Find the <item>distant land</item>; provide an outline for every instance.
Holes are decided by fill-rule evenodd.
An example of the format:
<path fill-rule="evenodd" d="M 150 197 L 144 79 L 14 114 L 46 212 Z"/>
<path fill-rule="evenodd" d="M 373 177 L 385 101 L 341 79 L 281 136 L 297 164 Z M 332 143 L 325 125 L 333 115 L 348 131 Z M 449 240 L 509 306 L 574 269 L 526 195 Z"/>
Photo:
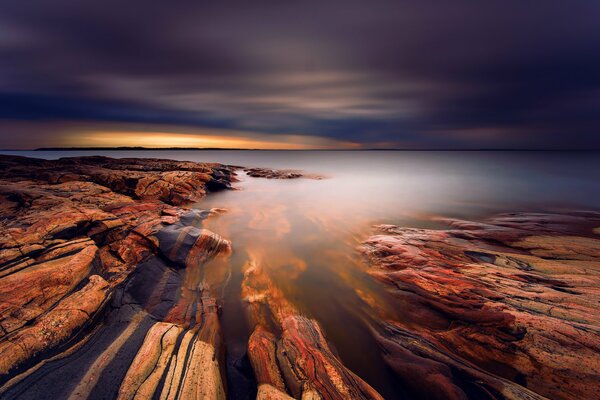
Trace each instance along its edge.
<path fill-rule="evenodd" d="M 443 149 L 427 149 L 385 148 L 387 149 L 377 148 L 351 149 L 270 149 L 248 148 L 191 147 L 161 147 L 157 148 L 137 146 L 122 146 L 118 147 L 44 147 L 33 149 L 35 151 L 208 151 L 206 150 L 215 151 L 518 151 L 557 151 L 561 152 L 570 151 L 600 151 L 600 149 L 550 149 L 528 148 L 465 148 Z M 7 151 L 32 151 L 33 150 L 12 149 L 1 149 Z"/>
<path fill-rule="evenodd" d="M 210 148 L 188 147 L 164 147 L 156 148 L 152 147 L 132 146 L 122 146 L 118 147 L 47 147 L 37 148 L 32 151 L 73 151 L 104 150 L 112 151 L 116 150 L 121 151 L 156 150 L 162 150 L 160 151 L 169 150 L 263 150 L 261 149 L 230 148 Z"/>

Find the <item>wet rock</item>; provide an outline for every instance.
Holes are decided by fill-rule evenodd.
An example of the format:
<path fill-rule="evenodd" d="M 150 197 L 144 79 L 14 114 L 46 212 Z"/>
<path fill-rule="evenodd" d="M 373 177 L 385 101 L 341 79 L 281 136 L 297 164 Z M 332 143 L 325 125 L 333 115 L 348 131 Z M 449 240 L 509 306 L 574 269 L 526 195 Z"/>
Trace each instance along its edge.
<path fill-rule="evenodd" d="M 373 388 L 349 370 L 331 350 L 317 321 L 301 315 L 294 305 L 289 302 L 256 260 L 251 260 L 245 267 L 242 295 L 247 303 L 248 317 L 254 327 L 248 346 L 248 352 L 259 386 L 258 399 L 284 399 L 288 398 L 317 399 L 378 399 L 382 398 Z"/>
<path fill-rule="evenodd" d="M 159 244 L 158 246 L 160 253 L 170 261 L 179 266 L 184 268 L 189 265 L 200 264 L 217 254 L 231 251 L 231 244 L 226 240 L 206 229 L 203 229 L 192 226 L 187 226 L 180 223 L 166 226 L 155 233 Z"/>
<path fill-rule="evenodd" d="M 276 179 L 295 179 L 302 178 L 315 179 L 319 180 L 324 178 L 323 177 L 315 174 L 311 174 L 305 173 L 301 171 L 295 170 L 277 170 L 265 168 L 245 168 L 244 171 L 248 176 L 257 178 Z"/>
<path fill-rule="evenodd" d="M 270 388 L 272 388 L 266 391 L 272 393 L 274 389 L 285 394 L 286 387 L 277 362 L 277 340 L 274 334 L 268 331 L 261 325 L 257 325 L 249 339 L 248 346 L 248 352 L 252 354 L 251 361 L 252 367 L 257 381 L 262 383 Z"/>
<path fill-rule="evenodd" d="M 600 239 L 584 235 L 598 224 L 598 215 L 512 214 L 503 215 L 480 222 L 444 219 L 452 228 L 447 230 L 407 229 L 389 225 L 379 226 L 383 234 L 374 236 L 364 242 L 361 249 L 370 263 L 369 273 L 387 285 L 390 292 L 399 300 L 403 310 L 403 319 L 381 321 L 372 328 L 384 352 L 384 357 L 392 369 L 417 393 L 426 393 L 431 398 L 488 398 L 527 399 L 542 398 L 570 399 L 593 398 L 600 388 L 600 263 L 599 259 Z"/>

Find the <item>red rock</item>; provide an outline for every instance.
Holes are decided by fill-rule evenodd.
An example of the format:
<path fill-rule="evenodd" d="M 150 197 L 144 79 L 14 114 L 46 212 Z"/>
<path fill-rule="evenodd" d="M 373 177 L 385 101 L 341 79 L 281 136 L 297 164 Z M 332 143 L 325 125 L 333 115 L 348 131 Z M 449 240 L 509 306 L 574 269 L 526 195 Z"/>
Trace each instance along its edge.
<path fill-rule="evenodd" d="M 453 229 L 442 231 L 400 228 L 388 225 L 379 227 L 385 234 L 371 237 L 361 246 L 370 263 L 369 273 L 388 285 L 389 289 L 403 305 L 403 320 L 384 321 L 374 328 L 374 334 L 385 351 L 385 359 L 404 381 L 416 391 L 432 398 L 462 398 L 466 396 L 482 398 L 543 398 L 570 399 L 593 398 L 600 389 L 600 252 L 600 239 L 581 235 L 599 222 L 570 215 L 513 214 L 478 222 L 447 220 Z"/>
<path fill-rule="evenodd" d="M 65 346 L 77 347 L 83 331 L 103 309 L 107 300 L 123 282 L 130 281 L 138 266 L 162 254 L 166 269 L 183 268 L 198 271 L 214 256 L 230 252 L 229 242 L 198 226 L 209 213 L 175 206 L 199 200 L 209 191 L 227 188 L 232 175 L 230 169 L 221 165 L 163 160 L 123 159 L 117 160 L 104 157 L 83 157 L 50 161 L 0 155 L 0 167 L 4 172 L 0 180 L 0 341 L 0 382 L 5 382 L 30 367 L 59 352 L 71 352 Z M 184 295 L 176 301 L 167 317 L 182 335 L 193 328 L 195 339 L 188 344 L 197 353 L 190 362 L 197 361 L 199 365 L 181 364 L 195 372 L 187 377 L 174 375 L 173 382 L 181 381 L 186 389 L 202 382 L 210 393 L 225 393 L 222 376 L 223 350 L 217 314 L 217 300 L 210 291 L 210 281 L 222 279 L 217 273 L 203 278 L 203 289 L 199 292 L 201 273 L 192 272 L 181 284 L 195 295 L 189 297 L 187 289 L 178 291 Z M 91 388 L 84 381 L 78 387 L 78 393 L 90 393 Z M 196 314 L 178 313 L 180 309 L 194 309 Z M 212 375 L 202 375 L 204 367 L 212 369 Z M 106 367 L 107 361 L 98 361 L 98 368 Z M 17 384 L 19 380 L 11 380 L 7 385 Z"/>
<path fill-rule="evenodd" d="M 42 259 L 40 263 L 25 267 L 7 275 L 0 279 L 0 324 L 1 332 L 6 335 L 23 326 L 48 310 L 70 292 L 91 273 L 92 265 L 97 249 L 91 240 L 65 243 L 50 249 L 50 254 L 44 255 L 49 261 Z M 72 255 L 67 255 L 73 252 L 77 252 Z"/>
<path fill-rule="evenodd" d="M 14 181 L 22 181 L 28 179 L 52 184 L 68 182 L 93 182 L 108 188 L 117 193 L 144 200 L 159 200 L 176 206 L 196 201 L 203 197 L 208 190 L 219 190 L 228 188 L 232 172 L 229 168 L 219 164 L 186 162 L 155 159 L 114 159 L 106 157 L 80 157 L 55 160 L 36 160 L 29 158 L 13 156 L 1 156 L 0 167 L 7 172 L 5 178 Z"/>
<path fill-rule="evenodd" d="M 259 393 L 259 398 L 287 398 L 287 395 L 297 398 L 351 399 L 378 399 L 382 398 L 373 388 L 353 373 L 333 354 L 317 321 L 301 316 L 299 311 L 286 299 L 280 289 L 275 286 L 268 275 L 254 259 L 246 265 L 242 294 L 248 305 L 248 316 L 254 327 L 248 346 L 248 352 L 259 386 L 263 388 Z"/>
<path fill-rule="evenodd" d="M 32 324 L 10 335 L 0 342 L 0 376 L 5 376 L 29 360 L 37 358 L 45 352 L 58 346 L 71 337 L 89 321 L 91 317 L 100 309 L 106 298 L 108 283 L 98 275 L 91 275 L 86 286 L 67 297 L 50 311 L 39 318 Z"/>

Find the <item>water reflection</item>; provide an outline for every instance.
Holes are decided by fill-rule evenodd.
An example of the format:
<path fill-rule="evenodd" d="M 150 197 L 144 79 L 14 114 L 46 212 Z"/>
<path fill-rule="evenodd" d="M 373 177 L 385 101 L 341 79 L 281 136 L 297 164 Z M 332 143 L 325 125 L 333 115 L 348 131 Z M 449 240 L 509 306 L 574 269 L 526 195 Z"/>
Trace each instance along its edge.
<path fill-rule="evenodd" d="M 385 290 L 367 274 L 356 248 L 372 231 L 373 223 L 384 223 L 434 228 L 441 226 L 431 220 L 436 215 L 474 217 L 496 211 L 511 211 L 587 203 L 588 208 L 595 200 L 583 196 L 584 192 L 600 193 L 598 183 L 591 181 L 588 170 L 563 162 L 565 169 L 558 175 L 552 159 L 494 159 L 494 155 L 476 155 L 482 162 L 465 162 L 455 155 L 442 157 L 420 154 L 420 161 L 411 166 L 415 154 L 395 153 L 392 160 L 390 154 L 377 154 L 355 160 L 346 153 L 329 160 L 321 154 L 310 162 L 293 158 L 284 161 L 281 155 L 265 160 L 268 167 L 291 167 L 329 175 L 327 180 L 273 180 L 250 178 L 242 173 L 236 191 L 213 194 L 198 205 L 202 208 L 223 207 L 229 211 L 204 222 L 206 227 L 232 241 L 234 250 L 230 260 L 232 278 L 225 291 L 223 329 L 229 353 L 239 357 L 245 352 L 248 338 L 256 324 L 269 325 L 268 312 L 248 313 L 247 306 L 257 296 L 269 295 L 276 319 L 279 306 L 284 314 L 291 308 L 318 321 L 346 366 L 365 380 L 387 398 L 405 398 L 397 379 L 383 362 L 371 330 L 380 319 L 404 320 L 412 314 L 399 302 L 388 297 Z M 248 274 L 252 274 L 260 289 L 248 290 Z M 599 157 L 587 154 L 592 160 Z M 570 174 L 564 171 L 574 167 Z M 250 314 L 250 319 L 240 317 Z"/>
<path fill-rule="evenodd" d="M 108 152 L 104 155 L 116 157 L 155 157 L 276 168 L 295 168 L 329 176 L 324 180 L 273 180 L 249 178 L 241 174 L 237 190 L 212 194 L 197 205 L 202 209 L 225 208 L 225 213 L 212 216 L 203 223 L 205 227 L 232 241 L 233 254 L 208 262 L 203 276 L 197 269 L 186 270 L 180 303 L 169 318 L 175 321 L 193 321 L 194 304 L 202 303 L 201 294 L 208 281 L 213 283 L 212 291 L 222 290 L 224 301 L 221 322 L 228 353 L 238 359 L 245 353 L 249 337 L 255 325 L 259 323 L 276 329 L 276 324 L 269 318 L 294 311 L 316 319 L 348 368 L 365 380 L 387 398 L 403 398 L 404 394 L 397 379 L 385 365 L 371 331 L 376 319 L 405 321 L 415 314 L 404 304 L 389 298 L 384 289 L 368 275 L 356 248 L 371 232 L 372 225 L 378 223 L 437 228 L 431 217 L 438 215 L 471 218 L 495 212 L 532 210 L 539 211 L 554 207 L 598 208 L 600 204 L 600 154 L 593 153 L 357 152 L 191 152 Z M 46 154 L 37 152 L 29 155 L 53 158 L 78 155 L 71 152 Z M 261 308 L 260 296 L 268 296 L 272 315 Z"/>
<path fill-rule="evenodd" d="M 317 319 L 345 365 L 387 397 L 396 398 L 403 396 L 397 381 L 383 361 L 370 332 L 371 320 L 374 316 L 371 306 L 377 308 L 376 318 L 400 319 L 401 310 L 396 310 L 384 290 L 364 272 L 364 266 L 355 249 L 371 230 L 372 219 L 368 215 L 369 209 L 363 209 L 367 213 L 350 212 L 339 204 L 321 212 L 304 194 L 308 191 L 323 191 L 329 182 L 308 180 L 288 181 L 267 180 L 250 178 L 242 174 L 237 185 L 238 191 L 220 193 L 209 197 L 199 205 L 204 208 L 223 207 L 229 211 L 205 220 L 205 227 L 233 241 L 233 251 L 231 258 L 232 280 L 225 290 L 222 324 L 228 351 L 241 358 L 245 350 L 248 338 L 255 326 L 260 325 L 275 331 L 286 315 L 300 314 Z M 231 315 L 243 310 L 243 314 Z M 249 317 L 243 321 L 242 315 Z"/>

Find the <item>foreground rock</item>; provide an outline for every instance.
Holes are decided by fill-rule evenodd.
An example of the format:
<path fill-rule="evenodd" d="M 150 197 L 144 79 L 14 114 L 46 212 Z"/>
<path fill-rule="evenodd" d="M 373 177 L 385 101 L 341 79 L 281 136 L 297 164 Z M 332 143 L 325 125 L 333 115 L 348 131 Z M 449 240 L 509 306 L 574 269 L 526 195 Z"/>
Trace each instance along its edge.
<path fill-rule="evenodd" d="M 203 395 L 213 398 L 225 398 L 225 388 L 222 367 L 223 349 L 218 318 L 218 299 L 213 289 L 223 283 L 227 273 L 224 262 L 230 250 L 230 243 L 202 227 L 202 221 L 212 213 L 179 207 L 198 200 L 211 191 L 228 188 L 233 177 L 229 168 L 216 164 L 137 159 L 112 159 L 104 157 L 81 157 L 53 161 L 1 156 L 0 164 L 3 174 L 0 179 L 0 386 L 2 398 L 14 398 L 19 394 L 26 398 L 55 397 L 87 398 L 101 392 L 100 397 L 147 398 L 155 394 L 170 398 L 198 398 L 200 387 Z M 61 373 L 50 375 L 43 371 L 58 369 L 73 375 L 73 380 L 60 379 Z M 68 364 L 59 361 L 69 357 L 73 358 Z"/>
<path fill-rule="evenodd" d="M 311 318 L 285 286 L 274 270 L 284 264 L 268 262 L 282 250 L 263 253 L 260 246 L 248 247 L 248 262 L 244 265 L 241 292 L 249 327 L 247 353 L 239 356 L 238 365 L 227 363 L 219 318 L 222 307 L 221 294 L 232 276 L 229 263 L 231 243 L 205 228 L 204 220 L 222 210 L 194 210 L 183 207 L 212 191 L 227 188 L 234 178 L 228 166 L 162 160 L 79 158 L 50 161 L 0 156 L 3 173 L 0 184 L 0 398 L 141 399 L 222 399 L 245 390 L 261 399 L 380 399 L 381 395 L 345 365 L 326 336 L 324 321 Z M 448 399 L 594 399 L 600 390 L 600 214 L 577 212 L 568 214 L 509 214 L 479 222 L 437 218 L 449 228 L 444 230 L 410 229 L 389 225 L 378 226 L 380 234 L 367 239 L 361 248 L 370 263 L 368 272 L 380 282 L 361 286 L 365 275 L 338 275 L 355 294 L 366 336 L 373 336 L 394 380 L 411 389 L 415 398 Z M 286 280 L 296 279 L 307 267 L 302 258 L 287 259 L 284 254 Z M 271 228 L 274 235 L 282 233 L 280 217 Z M 234 378 L 233 370 L 246 380 L 243 386 Z M 265 219 L 248 221 L 265 229 Z M 384 287 L 392 294 L 380 296 Z"/>
<path fill-rule="evenodd" d="M 249 320 L 254 328 L 248 344 L 248 353 L 259 387 L 257 399 L 261 400 L 274 399 L 383 399 L 374 389 L 344 366 L 340 359 L 332 352 L 317 321 L 301 315 L 294 305 L 287 300 L 279 288 L 273 283 L 268 274 L 261 266 L 259 260 L 251 259 L 245 268 L 242 294 L 247 304 Z"/>
<path fill-rule="evenodd" d="M 428 398 L 445 399 L 485 398 L 496 399 L 592 399 L 600 392 L 600 239 L 594 231 L 600 224 L 600 213 L 574 213 L 569 215 L 547 214 L 517 214 L 503 215 L 481 222 L 440 219 L 452 227 L 447 230 L 412 229 L 386 225 L 378 226 L 382 234 L 370 238 L 361 246 L 370 263 L 369 273 L 384 283 L 401 303 L 404 317 L 400 320 L 382 320 L 373 329 L 389 365 L 413 391 Z"/>

